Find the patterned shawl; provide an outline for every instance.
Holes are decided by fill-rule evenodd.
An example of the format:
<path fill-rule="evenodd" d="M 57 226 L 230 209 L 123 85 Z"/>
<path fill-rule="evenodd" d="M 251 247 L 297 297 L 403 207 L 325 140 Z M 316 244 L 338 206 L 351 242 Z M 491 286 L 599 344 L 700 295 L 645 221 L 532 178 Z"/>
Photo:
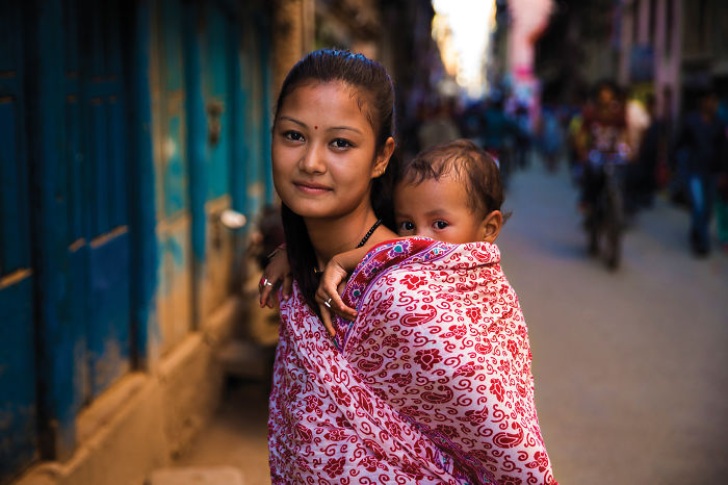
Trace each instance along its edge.
<path fill-rule="evenodd" d="M 536 411 L 528 334 L 516 294 L 501 270 L 499 249 L 488 242 L 453 245 L 420 237 L 382 243 L 370 251 L 347 283 L 344 301 L 359 311 L 355 322 L 336 319 L 337 337 L 331 341 L 318 317 L 305 304 L 296 286 L 291 298 L 281 305 L 281 330 L 274 371 L 269 420 L 269 451 L 273 484 L 489 484 L 556 484 L 541 434 Z"/>

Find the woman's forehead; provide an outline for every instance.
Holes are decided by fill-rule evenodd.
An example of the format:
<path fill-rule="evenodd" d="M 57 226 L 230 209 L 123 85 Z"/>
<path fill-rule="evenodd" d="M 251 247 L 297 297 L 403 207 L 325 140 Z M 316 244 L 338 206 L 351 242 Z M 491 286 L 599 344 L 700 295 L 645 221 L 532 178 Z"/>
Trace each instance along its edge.
<path fill-rule="evenodd" d="M 278 117 L 286 111 L 297 110 L 307 114 L 311 114 L 309 106 L 318 105 L 326 109 L 325 113 L 331 115 L 335 110 L 348 111 L 347 116 L 355 114 L 360 115 L 373 130 L 374 126 L 370 105 L 366 96 L 366 90 L 339 80 L 325 81 L 312 80 L 311 82 L 305 82 L 298 85 L 288 92 L 281 106 L 281 112 L 277 113 Z"/>

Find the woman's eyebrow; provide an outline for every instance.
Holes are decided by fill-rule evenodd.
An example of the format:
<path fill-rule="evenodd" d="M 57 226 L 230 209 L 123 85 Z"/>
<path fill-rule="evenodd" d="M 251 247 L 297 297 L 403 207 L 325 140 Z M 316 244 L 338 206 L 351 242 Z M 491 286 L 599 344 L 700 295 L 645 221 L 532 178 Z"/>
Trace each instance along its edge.
<path fill-rule="evenodd" d="M 325 131 L 351 131 L 358 134 L 364 134 L 360 129 L 350 126 L 334 126 L 329 128 Z M 279 120 L 283 121 L 287 121 L 293 123 L 302 127 L 309 127 L 306 123 L 290 116 L 284 115 L 279 116 Z"/>
<path fill-rule="evenodd" d="M 326 131 L 343 131 L 341 130 L 348 131 L 352 131 L 358 134 L 362 134 L 362 131 L 354 127 L 344 126 L 333 126 L 335 127 L 331 127 Z"/>
<path fill-rule="evenodd" d="M 279 120 L 284 121 L 282 120 L 288 121 L 306 128 L 307 125 L 303 122 L 294 118 L 290 117 L 290 116 L 283 115 L 279 117 Z"/>

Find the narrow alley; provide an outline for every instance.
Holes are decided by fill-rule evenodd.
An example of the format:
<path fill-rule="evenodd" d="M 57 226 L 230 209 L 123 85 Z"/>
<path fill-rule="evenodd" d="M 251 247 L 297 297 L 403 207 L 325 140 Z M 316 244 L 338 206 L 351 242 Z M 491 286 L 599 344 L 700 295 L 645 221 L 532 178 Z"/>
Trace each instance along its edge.
<path fill-rule="evenodd" d="M 728 472 L 728 448 L 721 434 L 728 425 L 728 404 L 724 398 L 728 382 L 728 299 L 728 254 L 716 253 L 704 260 L 693 258 L 686 240 L 688 213 L 659 197 L 654 208 L 639 215 L 624 239 L 624 263 L 614 274 L 588 256 L 575 205 L 576 192 L 564 168 L 557 174 L 549 174 L 537 163 L 528 170 L 515 173 L 505 207 L 513 213 L 499 239 L 504 269 L 519 295 L 528 322 L 533 353 L 537 401 L 542 430 L 560 485 L 604 485 L 616 483 L 628 485 L 698 485 L 719 483 Z M 231 467 L 240 472 L 245 485 L 269 484 L 266 444 L 266 394 L 261 382 L 232 380 L 218 415 L 174 466 L 179 470 Z"/>

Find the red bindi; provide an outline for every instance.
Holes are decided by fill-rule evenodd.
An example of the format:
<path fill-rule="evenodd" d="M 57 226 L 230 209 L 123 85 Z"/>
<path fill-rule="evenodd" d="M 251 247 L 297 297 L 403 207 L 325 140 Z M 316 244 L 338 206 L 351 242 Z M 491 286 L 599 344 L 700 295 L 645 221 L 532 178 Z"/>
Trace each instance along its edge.
<path fill-rule="evenodd" d="M 316 124 L 314 127 L 317 131 L 318 127 Z"/>

